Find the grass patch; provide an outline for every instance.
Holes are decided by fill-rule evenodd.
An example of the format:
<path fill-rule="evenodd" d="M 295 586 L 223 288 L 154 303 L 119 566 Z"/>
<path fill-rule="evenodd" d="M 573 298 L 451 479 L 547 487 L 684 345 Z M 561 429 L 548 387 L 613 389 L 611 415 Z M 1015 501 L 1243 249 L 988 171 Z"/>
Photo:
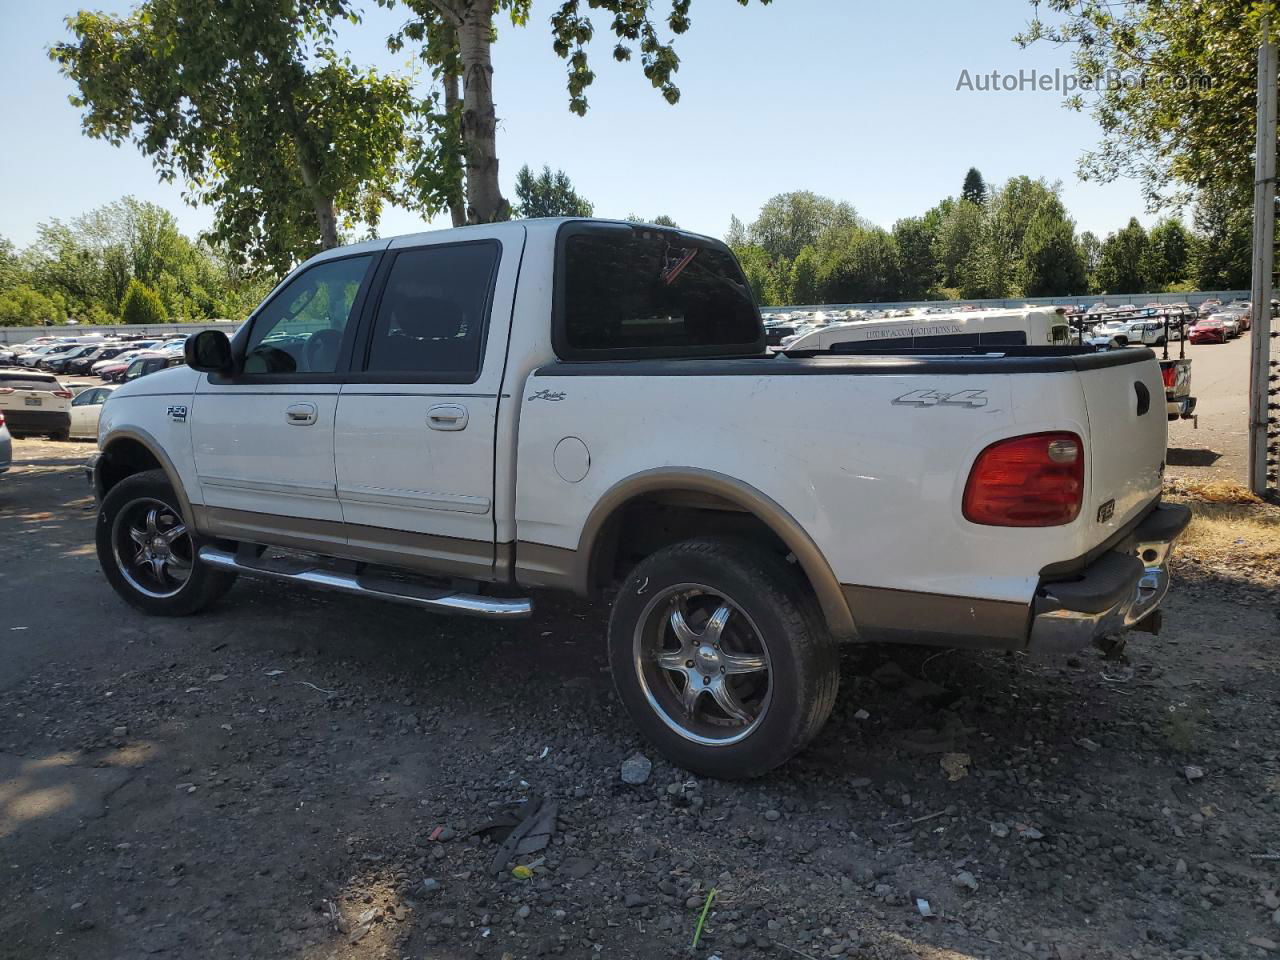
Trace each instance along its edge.
<path fill-rule="evenodd" d="M 1166 485 L 1166 501 L 1186 503 L 1192 510 L 1193 520 L 1179 542 L 1178 554 L 1185 558 L 1196 557 L 1216 565 L 1226 565 L 1239 569 L 1242 574 L 1261 574 L 1265 578 L 1280 578 L 1280 508 L 1260 500 L 1246 488 L 1230 482 L 1189 482 L 1179 480 Z"/>

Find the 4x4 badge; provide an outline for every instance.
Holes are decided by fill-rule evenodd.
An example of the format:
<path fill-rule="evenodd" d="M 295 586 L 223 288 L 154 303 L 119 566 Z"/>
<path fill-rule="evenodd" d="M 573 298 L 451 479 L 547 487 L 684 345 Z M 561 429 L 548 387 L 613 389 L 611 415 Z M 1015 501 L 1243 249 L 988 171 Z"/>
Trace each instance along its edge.
<path fill-rule="evenodd" d="M 917 390 L 909 392 L 893 400 L 892 404 L 901 405 L 931 406 L 942 405 L 968 406 L 972 408 L 985 407 L 989 402 L 984 390 L 978 389 L 968 389 L 949 394 L 930 390 Z"/>

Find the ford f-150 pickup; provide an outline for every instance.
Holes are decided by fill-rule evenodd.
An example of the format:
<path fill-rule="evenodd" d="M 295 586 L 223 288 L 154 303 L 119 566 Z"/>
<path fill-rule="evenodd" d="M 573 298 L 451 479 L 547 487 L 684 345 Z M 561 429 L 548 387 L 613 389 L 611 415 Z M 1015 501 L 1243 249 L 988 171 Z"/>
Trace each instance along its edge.
<path fill-rule="evenodd" d="M 639 728 L 668 758 L 690 770 L 721 777 L 759 776 L 800 750 L 824 724 L 837 693 L 839 641 L 887 641 L 1049 652 L 1071 651 L 1129 628 L 1156 630 L 1172 545 L 1189 520 L 1186 509 L 1160 503 L 1167 431 L 1160 368 L 1147 348 L 1095 353 L 1089 347 L 936 347 L 893 355 L 771 356 L 757 307 L 734 256 L 721 242 L 674 229 L 594 220 L 562 219 L 482 225 L 362 243 L 318 254 L 287 276 L 232 338 L 211 330 L 187 340 L 187 364 L 124 385 L 105 403 L 91 476 L 101 503 L 96 544 L 105 576 L 124 599 L 149 614 L 190 615 L 217 600 L 240 573 L 412 604 L 426 610 L 498 618 L 526 617 L 540 588 L 613 596 L 607 646 L 617 692 Z"/>

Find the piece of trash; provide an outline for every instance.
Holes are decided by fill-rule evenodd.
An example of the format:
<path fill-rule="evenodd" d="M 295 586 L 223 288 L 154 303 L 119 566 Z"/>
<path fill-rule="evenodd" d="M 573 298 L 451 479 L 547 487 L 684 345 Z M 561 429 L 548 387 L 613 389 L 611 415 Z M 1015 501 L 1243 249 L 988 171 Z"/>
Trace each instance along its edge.
<path fill-rule="evenodd" d="M 533 868 L 523 865 L 518 865 L 510 871 L 514 877 L 518 879 L 530 879 L 534 874 Z"/>
<path fill-rule="evenodd" d="M 273 677 L 281 675 L 285 673 L 285 671 L 281 669 L 270 669 L 264 671 L 266 677 Z"/>
<path fill-rule="evenodd" d="M 918 911 L 923 918 L 931 918 L 935 916 L 931 908 L 929 901 L 923 898 L 917 898 L 915 902 Z"/>
<path fill-rule="evenodd" d="M 220 724 L 220 729 L 227 731 L 233 730 L 231 724 L 223 723 L 225 724 Z"/>
<path fill-rule="evenodd" d="M 1107 682 L 1121 684 L 1130 682 L 1135 674 L 1132 667 L 1122 670 L 1118 670 L 1112 673 L 1103 670 L 1100 674 L 1101 679 Z"/>
<path fill-rule="evenodd" d="M 1002 822 L 992 822 L 990 825 L 990 832 L 995 836 L 999 838 L 1003 838 L 1008 836 L 1010 831 L 1008 825 Z"/>
<path fill-rule="evenodd" d="M 692 950 L 696 950 L 712 903 L 718 890 L 711 888 L 708 893 L 696 926 L 690 948 Z"/>
<path fill-rule="evenodd" d="M 1101 749 L 1101 745 L 1098 743 L 1088 738 L 1082 738 L 1078 741 L 1078 745 L 1089 752 L 1096 752 Z"/>
<path fill-rule="evenodd" d="M 219 682 L 224 681 L 229 677 L 225 674 L 217 673 L 209 676 L 207 679 L 210 682 Z"/>
<path fill-rule="evenodd" d="M 952 877 L 952 883 L 958 888 L 972 891 L 976 891 L 979 885 L 977 880 L 971 872 L 967 871 L 961 871 Z"/>
<path fill-rule="evenodd" d="M 1044 837 L 1043 832 L 1033 826 L 1022 824 L 1018 824 L 1016 827 L 1021 838 L 1028 840 L 1038 840 Z"/>
<path fill-rule="evenodd" d="M 347 926 L 334 902 L 330 900 L 323 901 L 326 914 L 335 932 L 343 933 L 347 932 Z"/>
<path fill-rule="evenodd" d="M 963 753 L 944 753 L 940 760 L 940 766 L 946 774 L 949 781 L 957 781 L 967 776 L 971 760 L 970 755 Z"/>
<path fill-rule="evenodd" d="M 1204 778 L 1205 774 L 1203 768 L 1193 765 L 1186 765 L 1183 770 L 1183 775 L 1189 783 L 1194 783 Z"/>
<path fill-rule="evenodd" d="M 546 848 L 557 825 L 558 801 L 531 797 L 525 808 L 525 814 L 510 828 L 494 856 L 490 870 L 496 874 L 501 873 L 513 859 L 538 852 Z M 500 834 L 503 825 L 495 823 L 488 828 L 490 835 Z"/>
<path fill-rule="evenodd" d="M 870 716 L 869 712 L 864 709 L 859 709 L 854 713 L 854 718 L 858 720 L 867 720 Z"/>
<path fill-rule="evenodd" d="M 26 630 L 29 628 L 26 626 L 14 626 L 9 628 L 12 631 L 21 631 Z"/>
<path fill-rule="evenodd" d="M 539 756 L 539 759 L 545 759 L 548 755 L 550 750 L 549 746 L 544 746 L 543 750 Z"/>
<path fill-rule="evenodd" d="M 332 697 L 336 695 L 335 691 L 326 690 L 308 681 L 303 680 L 295 681 L 296 683 L 308 686 L 317 691 Z"/>

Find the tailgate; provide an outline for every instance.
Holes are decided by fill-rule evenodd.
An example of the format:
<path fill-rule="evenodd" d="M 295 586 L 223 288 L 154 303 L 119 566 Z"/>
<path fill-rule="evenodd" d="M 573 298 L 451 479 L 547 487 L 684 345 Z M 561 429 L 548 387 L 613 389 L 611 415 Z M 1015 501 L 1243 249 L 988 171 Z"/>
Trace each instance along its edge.
<path fill-rule="evenodd" d="M 1165 390 L 1159 364 L 1148 350 L 1134 351 L 1135 362 L 1080 371 L 1089 426 L 1088 461 L 1090 481 L 1089 498 L 1081 514 L 1096 527 L 1098 543 L 1137 515 L 1161 493 L 1167 444 L 1167 426 Z"/>

